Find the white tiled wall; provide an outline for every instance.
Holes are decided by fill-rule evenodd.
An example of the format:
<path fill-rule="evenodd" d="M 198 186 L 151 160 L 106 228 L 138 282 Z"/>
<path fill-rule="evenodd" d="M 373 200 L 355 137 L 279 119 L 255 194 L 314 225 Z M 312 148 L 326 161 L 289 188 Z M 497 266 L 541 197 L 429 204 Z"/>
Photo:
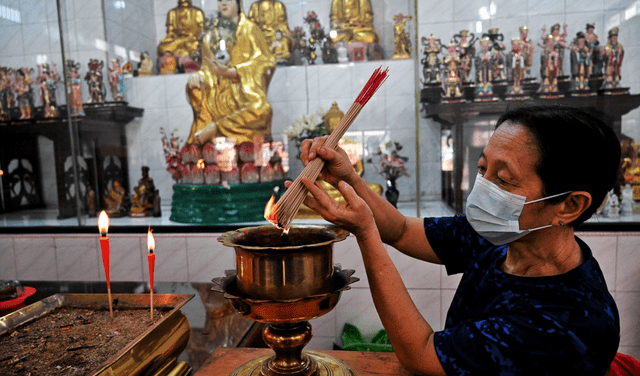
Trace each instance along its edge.
<path fill-rule="evenodd" d="M 0 235 L 0 280 L 14 279 L 25 280 L 77 280 L 104 281 L 104 272 L 97 236 L 91 235 L 56 235 L 22 236 Z M 621 321 L 621 342 L 619 351 L 640 358 L 640 238 L 640 234 L 582 233 L 580 237 L 591 247 L 605 275 L 607 284 L 618 305 Z M 212 278 L 224 276 L 224 270 L 235 268 L 235 255 L 233 249 L 224 246 L 217 241 L 219 234 L 156 234 L 156 281 L 191 282 L 209 282 Z M 337 307 L 326 315 L 312 321 L 314 336 L 309 348 L 331 349 L 333 343 L 341 343 L 340 335 L 345 323 L 355 324 L 369 339 L 382 327 L 371 298 L 363 263 L 355 238 L 352 236 L 334 246 L 334 261 L 346 269 L 354 269 L 360 281 L 353 284 L 352 289 L 344 292 Z M 459 276 L 447 276 L 443 267 L 415 261 L 389 247 L 390 254 L 419 310 L 434 328 L 442 330 L 447 311 L 459 281 Z M 148 281 L 146 237 L 135 235 L 110 235 L 111 255 L 111 277 L 113 281 Z"/>

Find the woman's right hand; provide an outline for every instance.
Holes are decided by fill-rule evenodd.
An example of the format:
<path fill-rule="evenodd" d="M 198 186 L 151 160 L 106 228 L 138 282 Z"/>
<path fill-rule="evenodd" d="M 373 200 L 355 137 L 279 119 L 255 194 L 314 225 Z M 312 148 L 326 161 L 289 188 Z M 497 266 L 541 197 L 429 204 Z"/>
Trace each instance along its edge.
<path fill-rule="evenodd" d="M 301 145 L 301 149 L 300 158 L 305 166 L 312 160 L 319 157 L 325 160 L 325 165 L 320 174 L 320 178 L 337 188 L 339 181 L 345 181 L 352 186 L 359 177 L 352 165 L 345 151 L 339 147 L 335 150 L 323 146 L 326 141 L 328 136 L 323 136 L 312 140 L 308 139 L 303 141 Z"/>

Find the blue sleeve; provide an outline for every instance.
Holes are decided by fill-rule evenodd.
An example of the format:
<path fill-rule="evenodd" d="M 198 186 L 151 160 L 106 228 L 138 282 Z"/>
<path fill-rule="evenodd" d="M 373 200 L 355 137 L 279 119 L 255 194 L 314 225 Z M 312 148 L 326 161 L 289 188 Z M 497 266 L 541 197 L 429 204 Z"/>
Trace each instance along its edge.
<path fill-rule="evenodd" d="M 425 218 L 424 223 L 425 233 L 431 247 L 445 266 L 449 275 L 461 273 L 473 266 L 476 260 L 490 248 L 494 246 L 475 232 L 468 222 L 465 215 L 459 215 L 454 217 L 432 218 Z"/>

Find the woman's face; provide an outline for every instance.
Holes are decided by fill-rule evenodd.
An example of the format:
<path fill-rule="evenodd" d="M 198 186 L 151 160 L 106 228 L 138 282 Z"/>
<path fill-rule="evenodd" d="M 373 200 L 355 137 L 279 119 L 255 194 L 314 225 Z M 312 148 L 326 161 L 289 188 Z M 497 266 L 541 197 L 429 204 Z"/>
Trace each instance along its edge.
<path fill-rule="evenodd" d="M 218 9 L 221 14 L 226 18 L 233 19 L 237 19 L 238 15 L 238 7 L 237 0 L 218 0 Z"/>
<path fill-rule="evenodd" d="M 497 128 L 482 153 L 478 163 L 478 171 L 483 177 L 504 190 L 525 197 L 527 202 L 537 199 L 542 198 L 543 183 L 535 168 L 540 155 L 536 139 L 525 127 L 507 121 Z M 554 217 L 544 201 L 524 206 L 520 219 L 520 229 L 528 229 L 549 224 Z"/>

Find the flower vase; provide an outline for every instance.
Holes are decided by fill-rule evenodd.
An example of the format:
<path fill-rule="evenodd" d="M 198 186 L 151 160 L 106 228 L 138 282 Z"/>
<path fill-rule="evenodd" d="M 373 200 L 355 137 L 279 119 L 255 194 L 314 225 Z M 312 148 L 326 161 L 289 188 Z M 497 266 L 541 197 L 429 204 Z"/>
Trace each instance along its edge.
<path fill-rule="evenodd" d="M 393 206 L 397 208 L 397 203 L 399 196 L 399 191 L 397 190 L 395 180 L 387 180 L 387 189 L 385 193 L 385 195 L 387 199 Z"/>

